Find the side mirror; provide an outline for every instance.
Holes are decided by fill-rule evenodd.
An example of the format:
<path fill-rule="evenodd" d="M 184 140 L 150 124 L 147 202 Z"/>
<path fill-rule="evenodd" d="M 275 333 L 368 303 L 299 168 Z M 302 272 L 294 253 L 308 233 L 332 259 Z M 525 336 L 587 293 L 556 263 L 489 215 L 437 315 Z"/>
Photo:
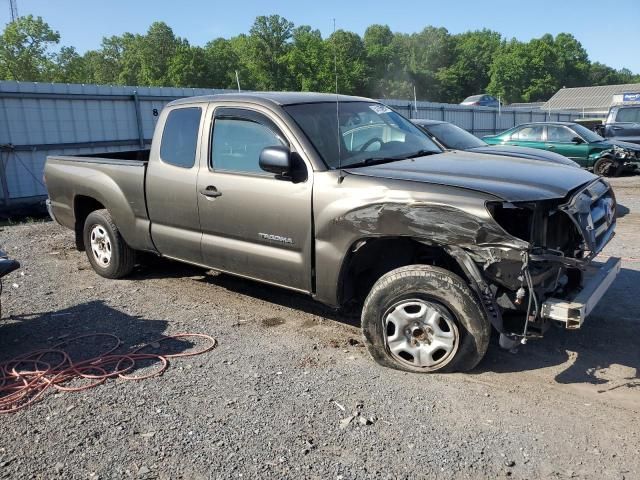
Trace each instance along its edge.
<path fill-rule="evenodd" d="M 584 140 L 580 137 L 576 136 L 572 138 L 572 142 L 576 144 L 580 144 L 584 143 Z"/>
<path fill-rule="evenodd" d="M 291 153 L 288 147 L 282 146 L 271 146 L 263 149 L 259 156 L 259 165 L 261 169 L 267 172 L 272 173 L 280 177 L 287 177 L 291 176 L 292 164 Z"/>

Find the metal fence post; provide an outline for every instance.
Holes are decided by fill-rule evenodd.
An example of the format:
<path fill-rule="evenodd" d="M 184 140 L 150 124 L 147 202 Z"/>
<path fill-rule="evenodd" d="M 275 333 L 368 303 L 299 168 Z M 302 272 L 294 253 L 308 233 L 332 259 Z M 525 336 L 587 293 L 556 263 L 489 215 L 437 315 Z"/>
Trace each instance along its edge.
<path fill-rule="evenodd" d="M 134 107 L 135 109 L 137 127 L 139 140 L 139 144 L 140 148 L 144 148 L 144 135 L 142 121 L 140 102 L 137 90 L 133 92 Z"/>
<path fill-rule="evenodd" d="M 6 206 L 9 204 L 9 197 L 8 184 L 6 174 L 6 167 L 4 157 L 8 160 L 9 156 L 9 150 L 6 156 L 2 155 L 4 151 L 0 150 L 0 178 L 2 189 L 3 204 Z"/>
<path fill-rule="evenodd" d="M 471 133 L 475 135 L 476 131 L 475 130 L 475 110 L 474 108 L 471 112 Z"/>

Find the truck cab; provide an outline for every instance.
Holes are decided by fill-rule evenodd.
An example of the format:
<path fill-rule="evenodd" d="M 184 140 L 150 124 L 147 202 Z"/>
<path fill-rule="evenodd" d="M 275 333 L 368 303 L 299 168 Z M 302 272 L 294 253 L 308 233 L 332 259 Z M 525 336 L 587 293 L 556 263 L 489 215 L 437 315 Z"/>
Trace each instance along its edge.
<path fill-rule="evenodd" d="M 610 108 L 605 121 L 602 126 L 599 127 L 600 133 L 603 137 L 631 143 L 640 144 L 640 92 L 634 93 L 627 93 L 614 96 L 613 104 Z"/>

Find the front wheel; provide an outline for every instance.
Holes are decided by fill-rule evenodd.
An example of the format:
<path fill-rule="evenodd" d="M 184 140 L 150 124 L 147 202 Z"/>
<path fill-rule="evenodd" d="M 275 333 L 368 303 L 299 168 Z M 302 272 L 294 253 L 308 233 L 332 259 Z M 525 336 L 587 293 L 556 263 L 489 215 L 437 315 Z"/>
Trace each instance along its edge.
<path fill-rule="evenodd" d="M 607 177 L 615 177 L 620 174 L 621 166 L 617 164 L 613 158 L 606 156 L 597 160 L 593 168 L 595 174 L 600 176 Z"/>
<path fill-rule="evenodd" d="M 370 355 L 381 365 L 402 370 L 421 373 L 466 371 L 475 367 L 485 355 L 490 340 L 491 326 L 481 307 L 464 281 L 456 275 L 442 268 L 423 265 L 412 265 L 394 270 L 381 277 L 373 287 L 364 304 L 362 315 L 362 329 Z"/>
<path fill-rule="evenodd" d="M 135 265 L 135 251 L 126 244 L 113 220 L 106 209 L 102 209 L 91 212 L 86 219 L 83 232 L 84 245 L 88 259 L 95 271 L 104 278 L 117 279 L 127 276 L 133 269 Z"/>

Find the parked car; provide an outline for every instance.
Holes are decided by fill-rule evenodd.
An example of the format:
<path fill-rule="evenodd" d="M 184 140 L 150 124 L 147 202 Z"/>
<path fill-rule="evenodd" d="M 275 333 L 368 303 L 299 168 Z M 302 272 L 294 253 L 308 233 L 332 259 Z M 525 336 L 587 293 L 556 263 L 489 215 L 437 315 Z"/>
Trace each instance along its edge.
<path fill-rule="evenodd" d="M 482 137 L 488 144 L 497 145 L 509 145 L 529 147 L 556 152 L 575 161 L 583 167 L 593 169 L 594 173 L 603 176 L 616 176 L 625 170 L 636 170 L 640 161 L 640 145 L 609 139 L 605 139 L 596 133 L 583 126 L 573 122 L 539 122 L 522 124 L 496 135 Z"/>
<path fill-rule="evenodd" d="M 451 123 L 442 121 L 435 120 L 413 119 L 412 122 L 418 126 L 429 135 L 431 139 L 444 149 L 449 150 L 462 150 L 470 152 L 524 158 L 562 164 L 580 168 L 577 163 L 557 153 L 531 148 L 506 145 L 490 145 L 474 135 L 463 129 Z"/>
<path fill-rule="evenodd" d="M 492 96 L 487 94 L 476 95 L 470 96 L 464 99 L 459 105 L 474 106 L 482 106 L 486 107 L 499 108 L 500 104 L 499 100 Z"/>
<path fill-rule="evenodd" d="M 89 264 L 104 278 L 123 278 L 133 271 L 138 252 L 147 252 L 304 293 L 332 307 L 360 310 L 363 332 L 370 355 L 382 365 L 413 372 L 464 371 L 473 368 L 485 355 L 493 327 L 501 334 L 501 345 L 510 348 L 526 339 L 539 338 L 554 320 L 578 329 L 619 272 L 620 258 L 597 264 L 593 260 L 614 235 L 616 202 L 608 182 L 586 171 L 562 165 L 487 155 L 482 163 L 468 152 L 444 152 L 411 122 L 383 104 L 364 98 L 323 94 L 273 92 L 195 97 L 173 101 L 160 113 L 150 150 L 77 156 L 49 156 L 44 167 L 51 217 L 75 232 L 76 246 L 86 251 Z M 519 313 L 520 324 L 502 321 L 504 310 Z"/>
<path fill-rule="evenodd" d="M 611 107 L 604 123 L 598 127 L 597 131 L 605 138 L 615 141 L 622 141 L 640 144 L 640 103 L 633 105 L 617 105 Z M 639 99 L 640 94 L 637 94 Z"/>

